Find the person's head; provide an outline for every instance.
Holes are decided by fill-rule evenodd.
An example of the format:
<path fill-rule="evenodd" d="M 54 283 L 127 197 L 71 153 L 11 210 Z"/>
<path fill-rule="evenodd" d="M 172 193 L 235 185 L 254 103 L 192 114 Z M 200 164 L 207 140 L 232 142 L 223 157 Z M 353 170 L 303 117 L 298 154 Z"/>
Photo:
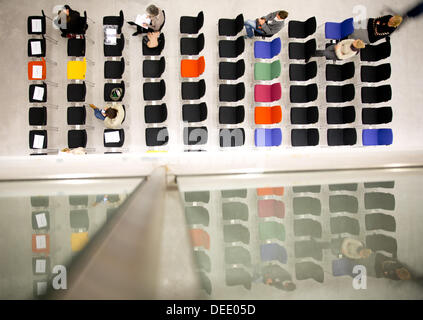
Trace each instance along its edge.
<path fill-rule="evenodd" d="M 113 108 L 109 108 L 105 110 L 106 117 L 111 118 L 109 119 L 114 119 L 117 115 L 117 110 Z"/>
<path fill-rule="evenodd" d="M 154 17 L 158 15 L 159 13 L 159 8 L 154 5 L 149 5 L 146 9 L 147 14 L 151 17 Z"/>
<path fill-rule="evenodd" d="M 292 281 L 288 280 L 282 282 L 283 289 L 287 291 L 294 291 L 296 289 L 296 285 Z"/>
<path fill-rule="evenodd" d="M 287 18 L 288 16 L 288 12 L 283 10 L 279 11 L 278 11 L 277 15 L 278 19 L 283 20 Z"/>
<path fill-rule="evenodd" d="M 63 152 L 69 153 L 70 151 L 70 149 L 69 148 L 65 148 L 60 151 Z"/>
<path fill-rule="evenodd" d="M 400 280 L 409 280 L 411 279 L 411 275 L 409 271 L 406 268 L 402 267 L 401 268 L 397 268 L 395 271 L 396 274 Z"/>
<path fill-rule="evenodd" d="M 69 16 L 70 10 L 70 6 L 66 5 L 65 5 L 63 9 L 63 12 L 68 16 Z"/>
<path fill-rule="evenodd" d="M 364 48 L 365 46 L 364 42 L 362 40 L 358 39 L 356 40 L 354 40 L 354 42 L 352 44 L 355 49 L 359 50 Z"/>
<path fill-rule="evenodd" d="M 398 15 L 395 15 L 391 17 L 388 22 L 388 26 L 391 27 L 395 28 L 399 26 L 402 22 L 403 18 L 402 17 Z"/>
<path fill-rule="evenodd" d="M 371 249 L 365 248 L 364 248 L 360 250 L 359 253 L 360 257 L 364 259 L 369 257 L 372 252 Z"/>

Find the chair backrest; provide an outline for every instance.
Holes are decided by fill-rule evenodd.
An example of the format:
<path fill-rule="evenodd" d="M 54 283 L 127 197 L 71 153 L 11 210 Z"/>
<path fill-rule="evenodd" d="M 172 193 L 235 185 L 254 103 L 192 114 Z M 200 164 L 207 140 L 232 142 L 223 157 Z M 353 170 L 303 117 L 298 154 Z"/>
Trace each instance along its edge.
<path fill-rule="evenodd" d="M 166 20 L 165 12 L 166 11 L 162 10 L 163 12 L 163 16 L 164 18 L 163 23 L 159 29 L 158 31 L 161 31 L 163 28 L 165 24 Z"/>
<path fill-rule="evenodd" d="M 363 145 L 367 146 L 380 145 L 388 145 L 392 144 L 393 140 L 393 134 L 392 129 L 388 129 L 382 128 L 384 129 L 363 129 L 362 133 Z"/>
<path fill-rule="evenodd" d="M 305 52 L 306 59 L 310 57 L 315 54 L 316 48 L 316 39 L 309 39 L 305 44 L 304 52 Z"/>
<path fill-rule="evenodd" d="M 313 15 L 313 17 L 311 17 L 305 21 L 305 26 L 306 36 L 308 36 L 312 34 L 316 31 L 317 25 L 316 19 Z"/>
<path fill-rule="evenodd" d="M 307 80 L 311 79 L 315 77 L 317 73 L 317 65 L 316 61 L 314 61 L 307 63 L 305 66 L 305 70 L 306 78 Z"/>
<path fill-rule="evenodd" d="M 280 99 L 281 97 L 281 85 L 279 82 L 271 85 L 271 96 L 273 100 L 271 101 L 276 101 Z"/>
<path fill-rule="evenodd" d="M 204 23 L 204 15 L 203 11 L 200 11 L 198 14 L 196 21 L 197 19 L 197 32 L 201 29 Z"/>
<path fill-rule="evenodd" d="M 237 55 L 239 55 L 243 53 L 245 49 L 245 41 L 243 36 L 241 36 L 236 39 L 236 51 Z"/>
<path fill-rule="evenodd" d="M 237 72 L 236 74 L 237 78 L 238 78 L 244 75 L 245 71 L 245 63 L 243 59 L 242 59 L 236 62 L 236 68 Z"/>
<path fill-rule="evenodd" d="M 198 53 L 199 53 L 203 50 L 205 42 L 204 34 L 202 33 L 197 37 L 196 41 L 197 39 L 197 45 Z"/>
<path fill-rule="evenodd" d="M 244 27 L 244 19 L 243 14 L 239 14 L 235 19 L 234 23 L 235 23 L 237 33 L 239 33 Z"/>
<path fill-rule="evenodd" d="M 271 41 L 270 48 L 272 58 L 273 57 L 279 54 L 281 50 L 281 41 L 280 37 L 278 37 Z"/>

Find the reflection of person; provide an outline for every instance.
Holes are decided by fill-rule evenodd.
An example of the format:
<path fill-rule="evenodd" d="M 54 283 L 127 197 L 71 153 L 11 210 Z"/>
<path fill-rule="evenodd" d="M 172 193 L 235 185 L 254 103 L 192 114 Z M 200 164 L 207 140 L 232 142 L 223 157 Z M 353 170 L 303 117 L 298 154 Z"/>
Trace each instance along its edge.
<path fill-rule="evenodd" d="M 316 50 L 314 56 L 319 57 L 325 56 L 327 58 L 333 60 L 344 60 L 349 59 L 353 57 L 359 53 L 361 49 L 365 47 L 365 45 L 363 41 L 359 39 L 355 40 L 356 39 L 345 39 L 336 44 L 331 45 L 324 50 Z M 306 64 L 309 59 L 306 59 Z"/>
<path fill-rule="evenodd" d="M 151 5 L 146 8 L 147 17 L 151 20 L 149 24 L 144 23 L 142 26 L 137 25 L 135 22 L 129 21 L 128 24 L 132 25 L 137 27 L 137 31 L 132 35 L 135 36 L 142 33 L 143 33 L 155 31 L 160 31 L 165 21 L 165 18 L 163 10 L 154 5 Z"/>
<path fill-rule="evenodd" d="M 125 112 L 122 105 L 120 104 L 113 105 L 109 107 L 102 109 L 97 108 L 95 105 L 91 104 L 90 103 L 90 107 L 93 108 L 95 117 L 99 119 L 104 121 L 104 125 L 108 128 L 113 129 L 119 128 L 121 125 L 123 121 L 125 116 Z"/>
<path fill-rule="evenodd" d="M 113 195 L 103 194 L 99 194 L 101 195 L 96 195 L 96 199 L 92 206 L 94 207 L 100 204 L 104 204 L 108 206 L 119 207 L 123 202 L 126 198 L 126 194 L 120 194 L 119 193 L 117 201 Z"/>
<path fill-rule="evenodd" d="M 360 241 L 355 239 L 349 238 L 345 238 L 342 243 L 341 246 L 341 253 L 346 257 L 352 259 L 361 259 L 369 257 L 372 252 L 370 249 L 364 247 L 363 243 Z"/>
<path fill-rule="evenodd" d="M 273 12 L 264 17 L 259 18 L 255 20 L 247 20 L 244 24 L 247 34 L 248 39 L 254 37 L 254 31 L 262 35 L 273 35 L 277 33 L 282 29 L 284 25 L 284 21 L 288 16 L 288 12 L 282 10 L 280 11 Z"/>
<path fill-rule="evenodd" d="M 411 280 L 411 275 L 408 269 L 400 262 L 397 259 L 388 257 L 380 253 L 372 253 L 366 258 L 362 259 L 356 263 L 366 267 L 367 275 L 372 276 L 378 278 L 385 278 L 393 280 Z"/>
<path fill-rule="evenodd" d="M 59 151 L 59 155 L 69 155 L 67 154 L 74 155 L 79 155 L 86 154 L 86 152 L 84 148 L 82 147 L 78 147 L 73 149 L 65 148 Z"/>
<path fill-rule="evenodd" d="M 280 267 L 276 265 L 268 265 L 263 267 L 261 272 L 263 276 L 259 276 L 260 282 L 278 289 L 286 291 L 292 291 L 296 289 L 296 286 L 292 279 L 291 275 L 287 271 Z"/>

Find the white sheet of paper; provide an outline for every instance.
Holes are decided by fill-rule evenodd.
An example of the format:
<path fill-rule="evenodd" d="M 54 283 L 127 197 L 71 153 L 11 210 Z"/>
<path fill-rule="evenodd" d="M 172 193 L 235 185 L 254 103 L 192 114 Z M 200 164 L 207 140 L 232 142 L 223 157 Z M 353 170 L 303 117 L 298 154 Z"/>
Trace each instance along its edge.
<path fill-rule="evenodd" d="M 106 132 L 105 135 L 105 142 L 108 143 L 116 143 L 120 141 L 119 131 L 113 131 L 111 132 Z"/>
<path fill-rule="evenodd" d="M 35 217 L 37 222 L 38 228 L 42 228 L 47 227 L 47 221 L 45 213 L 38 213 L 40 214 L 36 214 Z"/>
<path fill-rule="evenodd" d="M 140 26 L 141 26 L 146 29 L 149 29 L 142 26 L 145 22 L 148 26 L 150 24 L 151 20 L 152 19 L 148 18 L 146 14 L 140 15 L 139 13 L 136 17 L 135 23 Z"/>
<path fill-rule="evenodd" d="M 32 41 L 31 44 L 31 52 L 34 56 L 35 55 L 41 54 L 41 42 L 39 41 Z"/>
<path fill-rule="evenodd" d="M 43 148 L 44 140 L 44 136 L 35 134 L 34 136 L 33 147 L 33 148 L 37 149 L 41 149 Z"/>
<path fill-rule="evenodd" d="M 37 235 L 36 238 L 36 248 L 39 249 L 45 249 L 46 247 L 46 236 L 44 235 Z"/>
<path fill-rule="evenodd" d="M 118 31 L 114 28 L 107 28 L 106 30 L 106 34 L 109 36 L 116 36 L 117 32 Z"/>
<path fill-rule="evenodd" d="M 33 69 L 32 75 L 34 79 L 41 79 L 42 77 L 42 75 L 43 67 L 39 65 L 35 65 L 34 64 Z"/>
<path fill-rule="evenodd" d="M 44 87 L 42 87 L 36 86 L 34 90 L 33 99 L 38 101 L 42 101 L 43 100 L 44 92 Z"/>
<path fill-rule="evenodd" d="M 41 19 L 32 19 L 32 32 L 41 32 L 42 30 L 42 24 Z"/>
<path fill-rule="evenodd" d="M 37 295 L 45 295 L 47 290 L 47 282 L 37 282 Z"/>
<path fill-rule="evenodd" d="M 46 260 L 44 259 L 37 259 L 36 262 L 35 269 L 36 273 L 45 273 L 46 271 Z"/>

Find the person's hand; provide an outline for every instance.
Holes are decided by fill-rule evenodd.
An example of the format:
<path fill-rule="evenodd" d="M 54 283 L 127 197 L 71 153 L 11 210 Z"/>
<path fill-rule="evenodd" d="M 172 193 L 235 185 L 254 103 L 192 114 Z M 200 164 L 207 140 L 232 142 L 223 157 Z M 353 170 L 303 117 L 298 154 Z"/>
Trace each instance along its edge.
<path fill-rule="evenodd" d="M 94 109 L 98 109 L 97 108 L 95 105 L 91 104 L 89 104 L 90 107 Z"/>
<path fill-rule="evenodd" d="M 145 28 L 148 28 L 148 25 L 145 23 L 144 23 L 141 25 Z"/>
<path fill-rule="evenodd" d="M 262 18 L 258 19 L 259 26 L 260 25 L 262 25 L 267 21 L 263 18 Z"/>

